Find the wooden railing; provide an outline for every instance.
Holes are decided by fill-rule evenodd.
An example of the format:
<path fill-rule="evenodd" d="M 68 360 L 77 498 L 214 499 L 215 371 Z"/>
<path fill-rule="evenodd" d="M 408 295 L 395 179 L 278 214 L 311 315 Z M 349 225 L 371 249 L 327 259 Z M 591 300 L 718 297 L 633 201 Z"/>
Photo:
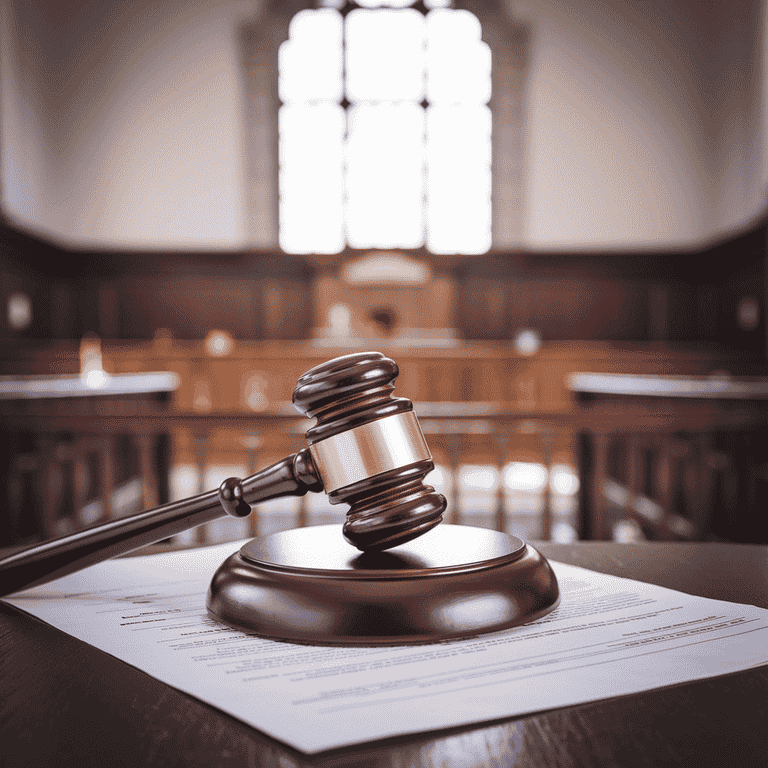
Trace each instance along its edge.
<path fill-rule="evenodd" d="M 178 385 L 177 376 L 163 372 L 110 376 L 96 370 L 96 376 L 54 376 L 0 377 L 0 424 L 4 436 L 0 444 L 0 494 L 4 511 L 0 516 L 0 543 L 11 544 L 48 538 L 71 531 L 102 518 L 109 518 L 168 501 L 170 435 L 161 427 L 155 426 L 156 419 L 168 411 L 171 393 Z"/>
<path fill-rule="evenodd" d="M 758 507 L 767 477 L 768 449 L 764 440 L 768 411 L 762 403 L 690 400 L 684 403 L 585 403 L 577 409 L 539 412 L 497 403 L 461 403 L 415 404 L 422 428 L 438 465 L 447 476 L 448 522 L 484 525 L 514 532 L 516 488 L 503 480 L 503 471 L 513 462 L 542 469 L 542 479 L 526 499 L 536 495 L 534 538 L 551 539 L 557 520 L 567 520 L 581 539 L 609 539 L 615 537 L 617 522 L 633 520 L 646 538 L 695 540 L 719 537 L 752 540 L 762 537 Z M 6 491 L 11 495 L 4 544 L 18 543 L 8 522 L 13 519 L 18 532 L 20 511 L 32 515 L 35 527 L 26 526 L 26 538 L 45 538 L 114 516 L 134 512 L 171 499 L 208 490 L 222 434 L 230 443 L 230 459 L 245 475 L 306 445 L 303 436 L 311 422 L 297 416 L 287 402 L 260 413 L 176 414 L 170 412 L 98 413 L 82 414 L 63 411 L 3 415 L 7 449 L 24 436 L 34 435 L 32 450 L 17 452 L 9 467 Z M 572 505 L 569 516 L 559 518 L 552 492 L 553 463 L 568 464 L 569 448 L 579 472 L 578 505 Z M 316 517 L 306 496 L 296 502 L 283 524 L 289 526 L 328 521 L 329 510 Z M 262 513 L 258 508 L 239 529 L 239 536 L 256 535 L 275 526 L 273 507 Z M 460 481 L 467 466 L 480 466 L 492 479 L 483 491 L 462 488 Z M 70 488 L 72 499 L 63 507 L 51 492 L 52 477 L 69 472 L 70 480 L 59 484 L 61 494 Z M 221 536 L 214 528 L 200 528 L 186 541 L 204 544 Z M 174 488 L 174 469 L 192 467 L 191 482 Z M 117 491 L 129 496 L 132 487 L 134 497 L 120 508 Z M 77 481 L 86 466 L 91 482 Z M 134 472 L 126 472 L 120 463 L 128 461 Z M 482 496 L 482 510 L 472 506 Z"/>
<path fill-rule="evenodd" d="M 703 377 L 580 373 L 570 376 L 569 385 L 580 401 L 578 460 L 581 482 L 579 509 L 582 538 L 613 539 L 623 523 L 634 527 L 642 537 L 656 539 L 722 539 L 759 543 L 768 542 L 768 520 L 765 514 L 768 492 L 768 378 Z"/>
<path fill-rule="evenodd" d="M 426 351 L 405 355 L 403 393 L 457 384 L 462 377 L 478 390 L 490 389 L 516 396 L 494 400 L 413 400 L 435 461 L 444 474 L 449 521 L 481 524 L 543 540 L 569 531 L 581 538 L 613 538 L 616 521 L 633 520 L 646 537 L 688 539 L 760 537 L 752 522 L 761 502 L 768 459 L 764 433 L 768 404 L 755 398 L 674 396 L 591 392 L 588 379 L 569 378 L 564 363 L 513 359 L 512 352 L 489 361 L 479 349 L 443 356 Z M 247 405 L 242 383 L 279 360 L 276 348 L 266 360 L 190 357 L 176 373 L 180 383 L 171 400 L 111 399 L 104 393 L 81 401 L 32 398 L 19 403 L 0 399 L 0 420 L 6 437 L 0 449 L 3 467 L 5 511 L 0 518 L 0 541 L 5 544 L 54 536 L 116 515 L 126 514 L 216 487 L 221 472 L 246 475 L 305 446 L 303 435 L 311 423 L 299 416 L 282 392 L 295 384 L 293 368 L 310 368 L 306 346 L 287 351 L 288 372 L 268 381 L 263 399 Z M 344 514 L 307 498 L 281 507 L 285 525 L 308 525 Z M 552 495 L 559 466 L 577 467 L 580 475 L 578 505 L 572 491 Z M 278 524 L 275 506 L 253 514 L 240 535 L 259 534 Z M 503 472 L 513 463 L 537 469 L 533 488 L 504 482 Z M 465 482 L 468 467 L 482 467 L 485 487 L 474 491 Z M 220 535 L 215 527 L 190 534 L 189 541 L 206 542 Z M 195 402 L 194 381 L 205 382 L 210 398 L 202 404 Z M 503 383 L 504 366 L 521 371 L 516 383 Z M 520 383 L 535 370 L 531 399 Z M 708 355 L 689 367 L 707 367 L 715 360 Z M 485 365 L 494 368 L 490 386 L 483 380 Z M 718 378 L 687 377 L 687 382 L 718 382 Z M 615 382 L 617 375 L 590 374 Z M 135 350 L 122 364 L 137 361 Z M 661 350 L 657 363 L 672 354 Z M 732 385 L 746 380 L 722 379 Z M 527 504 L 524 514 L 514 505 Z"/>
<path fill-rule="evenodd" d="M 153 408 L 119 413 L 93 410 L 87 415 L 41 404 L 41 400 L 36 409 L 2 415 L 3 426 L 18 448 L 21 440 L 31 439 L 29 451 L 16 451 L 8 464 L 8 484 L 5 492 L 19 496 L 9 508 L 14 512 L 6 520 L 5 544 L 18 543 L 18 530 L 26 530 L 26 538 L 46 538 L 115 516 L 131 513 L 177 497 L 206 491 L 212 456 L 220 455 L 222 434 L 229 443 L 229 464 L 235 463 L 247 474 L 269 463 L 306 445 L 303 434 L 312 423 L 297 414 L 290 403 L 282 403 L 260 413 L 178 414 Z M 510 460 L 536 461 L 543 479 L 534 490 L 540 504 L 536 538 L 550 538 L 553 522 L 549 477 L 556 441 L 569 438 L 563 425 L 552 412 L 537 414 L 490 403 L 417 403 L 415 407 L 432 452 L 447 478 L 448 522 L 474 522 L 508 531 L 510 488 L 504 485 L 503 470 Z M 481 516 L 466 499 L 471 487 L 462 491 L 458 475 L 468 465 L 480 465 L 495 476 L 493 486 L 473 493 L 487 502 Z M 298 500 L 294 524 L 312 524 L 308 497 Z M 70 479 L 60 484 L 60 497 L 67 488 L 75 489 L 68 501 L 51 494 L 52 477 L 68 473 Z M 174 470 L 191 465 L 191 483 L 174 488 Z M 257 535 L 263 524 L 257 508 L 241 534 Z M 122 507 L 115 503 L 116 491 L 125 490 L 127 484 L 133 484 L 133 502 Z M 523 455 L 509 448 L 520 437 L 529 444 Z M 211 540 L 204 526 L 192 536 L 200 544 Z M 30 514 L 36 525 L 20 526 L 19 514 Z M 127 472 L 119 466 L 127 460 L 135 472 Z"/>

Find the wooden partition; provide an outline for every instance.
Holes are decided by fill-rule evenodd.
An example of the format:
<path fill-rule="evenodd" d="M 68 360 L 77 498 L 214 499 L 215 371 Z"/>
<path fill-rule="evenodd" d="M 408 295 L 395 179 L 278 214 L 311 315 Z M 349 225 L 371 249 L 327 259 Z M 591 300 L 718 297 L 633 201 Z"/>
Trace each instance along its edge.
<path fill-rule="evenodd" d="M 79 376 L 0 377 L 0 428 L 4 437 L 0 445 L 0 546 L 19 544 L 70 533 L 94 523 L 129 515 L 169 500 L 170 430 L 164 419 L 177 378 L 165 373 L 148 373 L 86 379 Z"/>
<path fill-rule="evenodd" d="M 154 341 L 101 340 L 104 367 L 108 373 L 129 373 L 164 370 L 174 371 L 182 377 L 173 405 L 174 411 L 193 411 L 194 385 L 203 377 L 210 386 L 215 411 L 248 411 L 245 386 L 250 375 L 262 373 L 266 380 L 266 396 L 270 402 L 289 401 L 298 376 L 313 366 L 333 357 L 373 348 L 395 359 L 401 369 L 396 388 L 414 401 L 484 401 L 534 403 L 549 409 L 572 405 L 565 376 L 576 371 L 695 375 L 726 372 L 736 375 L 760 374 L 766 368 L 762 356 L 712 345 L 689 346 L 647 342 L 625 343 L 590 341 L 559 342 L 546 340 L 530 357 L 516 352 L 513 343 L 457 341 L 454 346 L 432 347 L 409 346 L 408 338 L 323 346 L 309 341 L 235 341 L 223 355 L 210 354 L 204 341 L 182 341 L 164 337 Z M 0 348 L 0 374 L 63 374 L 79 372 L 79 341 L 41 342 L 7 344 Z"/>
<path fill-rule="evenodd" d="M 768 378 L 671 376 L 581 373 L 569 376 L 569 383 L 580 402 L 578 450 L 581 484 L 579 503 L 582 539 L 631 538 L 635 530 L 642 538 L 696 540 L 719 539 L 757 543 L 768 543 L 768 521 L 765 514 L 768 484 Z"/>
<path fill-rule="evenodd" d="M 379 348 L 399 363 L 400 373 L 395 392 L 414 401 L 434 457 L 443 474 L 450 503 L 447 519 L 501 528 L 536 538 L 549 538 L 560 521 L 593 536 L 576 518 L 575 498 L 552 498 L 553 467 L 575 468 L 578 458 L 578 435 L 585 427 L 583 410 L 569 391 L 568 376 L 575 371 L 587 371 L 706 375 L 714 371 L 749 372 L 760 369 L 760 360 L 715 350 L 676 349 L 650 344 L 546 343 L 532 356 L 519 355 L 509 344 L 464 343 L 451 349 L 411 348 L 399 343 Z M 103 341 L 103 368 L 114 374 L 163 370 L 177 374 L 180 383 L 166 412 L 155 417 L 152 427 L 170 435 L 171 499 L 207 490 L 221 482 L 220 474 L 248 474 L 303 447 L 303 434 L 311 424 L 291 407 L 290 399 L 299 375 L 329 358 L 356 351 L 363 347 L 320 347 L 307 342 L 233 342 L 224 354 L 211 354 L 211 345 L 161 338 L 154 342 Z M 54 347 L 43 345 L 16 350 L 14 372 L 65 373 L 79 370 L 79 347 L 65 343 Z M 284 505 L 277 513 L 287 515 L 284 525 L 327 523 L 340 514 L 309 500 Z M 517 466 L 535 468 L 543 474 L 534 494 L 525 484 L 519 493 L 505 484 L 505 474 Z M 232 536 L 266 532 L 276 521 L 256 514 L 250 521 L 229 523 Z M 473 500 L 460 488 L 462 472 L 487 472 Z M 209 541 L 228 534 L 214 531 L 193 533 L 189 541 Z M 138 434 L 147 428 L 123 419 L 123 427 Z M 110 432 L 107 421 L 90 431 Z"/>
<path fill-rule="evenodd" d="M 544 343 L 536 353 L 528 357 L 517 353 L 511 344 L 464 342 L 452 348 L 412 348 L 404 343 L 378 346 L 379 350 L 396 360 L 400 369 L 395 392 L 416 402 L 494 403 L 506 412 L 563 414 L 573 413 L 575 406 L 566 381 L 568 374 L 579 371 L 698 375 L 725 370 L 732 374 L 761 373 L 763 365 L 758 357 L 714 349 L 689 349 L 650 344 L 612 344 L 604 342 Z M 104 369 L 112 373 L 131 373 L 163 370 L 178 374 L 180 383 L 169 409 L 172 414 L 256 414 L 290 401 L 298 377 L 316 364 L 366 347 L 316 346 L 308 342 L 233 342 L 227 353 L 217 356 L 207 352 L 205 343 L 161 339 L 154 342 L 103 341 L 102 346 Z M 0 373 L 73 373 L 79 371 L 79 346 L 65 342 L 55 345 L 26 346 L 0 360 Z M 214 435 L 209 450 L 226 462 L 228 432 L 225 428 L 221 436 Z M 553 449 L 567 458 L 572 455 L 572 445 L 567 440 Z M 185 451 L 191 440 L 180 435 L 179 450 Z"/>

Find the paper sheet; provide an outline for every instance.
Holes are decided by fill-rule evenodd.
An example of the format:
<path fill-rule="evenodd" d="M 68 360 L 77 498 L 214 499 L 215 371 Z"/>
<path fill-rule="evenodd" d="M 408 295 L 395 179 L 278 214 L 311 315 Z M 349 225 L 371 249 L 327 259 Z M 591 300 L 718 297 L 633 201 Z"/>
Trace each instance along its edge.
<path fill-rule="evenodd" d="M 556 612 L 526 626 L 467 639 L 417 646 L 351 648 L 301 645 L 267 640 L 230 628 L 211 619 L 205 609 L 205 596 L 212 573 L 241 542 L 196 550 L 110 561 L 8 598 L 7 602 L 242 720 L 307 754 L 385 737 L 502 718 L 610 697 L 722 674 L 768 663 L 768 610 L 698 597 L 553 562 L 563 598 Z"/>

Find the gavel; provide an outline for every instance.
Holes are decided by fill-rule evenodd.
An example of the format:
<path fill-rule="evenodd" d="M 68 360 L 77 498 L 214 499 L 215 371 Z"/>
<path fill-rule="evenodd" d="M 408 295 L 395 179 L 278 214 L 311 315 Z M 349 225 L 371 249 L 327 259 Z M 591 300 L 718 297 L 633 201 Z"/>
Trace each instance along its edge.
<path fill-rule="evenodd" d="M 306 433 L 307 447 L 245 479 L 229 478 L 218 489 L 157 507 L 128 518 L 112 521 L 20 551 L 0 561 L 0 596 L 44 583 L 180 533 L 223 516 L 246 517 L 254 505 L 269 499 L 325 491 L 331 504 L 350 505 L 342 531 L 348 542 L 362 552 L 382 551 L 412 540 L 440 524 L 447 500 L 423 480 L 435 466 L 409 399 L 393 396 L 394 382 L 399 372 L 397 363 L 378 352 L 364 352 L 340 357 L 315 367 L 300 377 L 292 399 L 297 411 L 317 421 Z"/>

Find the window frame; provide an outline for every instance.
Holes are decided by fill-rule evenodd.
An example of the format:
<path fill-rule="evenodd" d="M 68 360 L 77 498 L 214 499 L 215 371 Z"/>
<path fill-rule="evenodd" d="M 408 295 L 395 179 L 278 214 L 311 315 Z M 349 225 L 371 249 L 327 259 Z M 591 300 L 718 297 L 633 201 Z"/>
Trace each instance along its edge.
<path fill-rule="evenodd" d="M 249 250 L 303 257 L 317 264 L 338 263 L 374 251 L 396 251 L 437 263 L 451 263 L 519 250 L 522 244 L 524 203 L 525 86 L 529 64 L 530 32 L 528 26 L 510 18 L 499 0 L 454 0 L 451 7 L 470 11 L 480 20 L 483 41 L 490 47 L 492 60 L 492 91 L 489 103 L 492 119 L 491 200 L 491 249 L 481 255 L 433 254 L 425 245 L 418 248 L 354 248 L 347 245 L 337 254 L 287 254 L 279 246 L 279 150 L 278 111 L 280 106 L 277 63 L 280 44 L 289 39 L 288 30 L 291 19 L 299 11 L 327 6 L 302 0 L 268 0 L 256 18 L 245 23 L 240 29 L 240 37 L 244 76 L 246 187 Z M 421 0 L 412 7 L 422 8 Z"/>

